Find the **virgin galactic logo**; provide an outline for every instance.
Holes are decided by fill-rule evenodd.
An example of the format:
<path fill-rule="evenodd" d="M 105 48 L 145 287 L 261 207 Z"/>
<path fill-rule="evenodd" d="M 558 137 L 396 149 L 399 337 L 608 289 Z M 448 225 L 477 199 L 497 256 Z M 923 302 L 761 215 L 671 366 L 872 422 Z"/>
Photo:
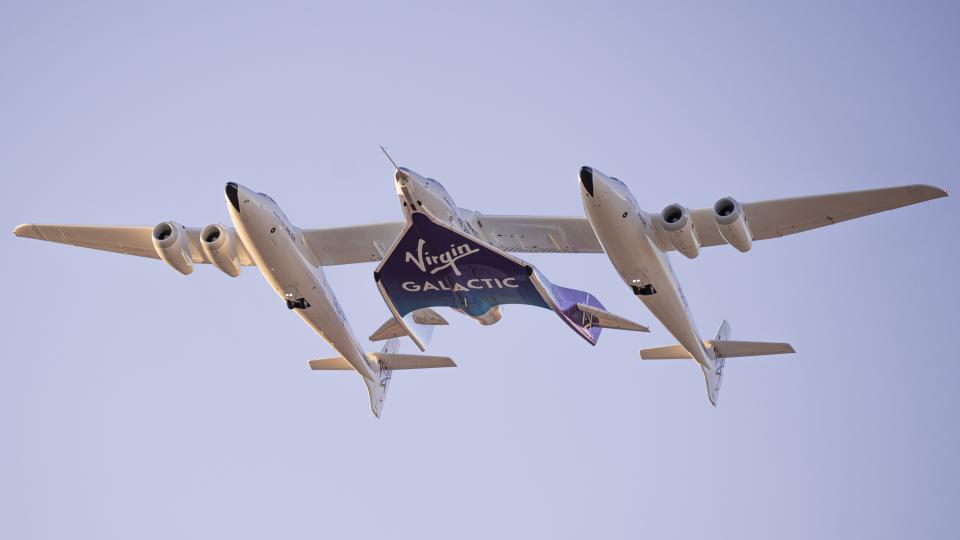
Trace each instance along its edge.
<path fill-rule="evenodd" d="M 480 252 L 478 248 L 465 243 L 459 245 L 451 244 L 450 248 L 439 255 L 433 255 L 425 251 L 426 241 L 421 238 L 418 242 L 416 254 L 409 252 L 405 252 L 405 262 L 411 263 L 421 271 L 432 275 L 447 269 L 451 270 L 455 277 L 461 277 L 462 273 L 456 263 L 461 259 Z M 473 290 L 496 289 L 511 289 L 520 287 L 515 277 L 504 277 L 502 278 L 479 278 L 469 279 L 464 282 L 443 280 L 417 282 L 413 281 L 408 281 L 401 284 L 402 288 L 409 292 L 449 291 L 454 292 L 467 292 Z"/>
<path fill-rule="evenodd" d="M 479 249 L 474 248 L 467 243 L 462 244 L 458 246 L 452 244 L 450 249 L 437 256 L 424 252 L 425 240 L 421 238 L 418 243 L 416 257 L 408 251 L 405 255 L 405 262 L 411 262 L 422 272 L 426 272 L 428 267 L 431 267 L 429 274 L 434 274 L 448 268 L 452 270 L 457 277 L 461 277 L 461 272 L 457 266 L 457 261 L 465 257 L 479 252 Z"/>

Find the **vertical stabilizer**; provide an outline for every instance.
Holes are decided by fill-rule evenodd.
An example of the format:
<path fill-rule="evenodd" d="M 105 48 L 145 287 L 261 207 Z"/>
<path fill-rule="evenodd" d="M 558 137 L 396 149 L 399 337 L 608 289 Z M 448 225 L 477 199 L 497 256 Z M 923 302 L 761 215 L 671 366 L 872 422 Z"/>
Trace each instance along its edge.
<path fill-rule="evenodd" d="M 376 381 L 372 381 L 365 378 L 363 380 L 367 387 L 372 411 L 375 416 L 379 418 L 381 414 L 392 375 L 392 369 L 387 368 L 383 363 L 378 361 L 375 366 Z M 382 353 L 391 354 L 395 354 L 399 348 L 399 338 L 393 338 L 388 340 L 381 350 Z"/>
<path fill-rule="evenodd" d="M 701 365 L 704 375 L 707 387 L 708 397 L 712 405 L 716 406 L 718 401 L 720 389 L 722 384 L 723 372 L 725 365 L 725 358 L 716 345 L 704 347 L 710 360 L 711 366 L 705 366 Z M 721 324 L 716 336 L 712 343 L 715 344 L 729 340 L 731 330 L 728 322 L 725 319 Z"/>

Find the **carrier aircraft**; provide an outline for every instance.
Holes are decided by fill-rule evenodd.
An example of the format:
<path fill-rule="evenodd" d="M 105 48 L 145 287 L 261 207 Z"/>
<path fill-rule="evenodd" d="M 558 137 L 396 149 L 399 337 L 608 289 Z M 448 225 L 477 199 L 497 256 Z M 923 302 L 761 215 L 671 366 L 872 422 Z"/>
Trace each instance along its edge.
<path fill-rule="evenodd" d="M 602 327 L 646 332 L 648 328 L 607 311 L 593 294 L 552 284 L 537 268 L 516 257 L 515 253 L 605 253 L 629 288 L 680 343 L 641 351 L 642 359 L 692 358 L 703 370 L 711 403 L 716 404 L 726 357 L 793 352 L 786 343 L 731 341 L 726 321 L 714 340 L 701 340 L 686 300 L 669 263 L 669 250 L 694 259 L 703 247 L 728 244 L 745 253 L 754 241 L 779 237 L 945 196 L 946 192 L 935 187 L 919 185 L 740 204 L 727 196 L 710 208 L 691 210 L 674 203 L 657 215 L 643 212 L 625 184 L 590 167 L 581 168 L 578 181 L 587 217 L 488 215 L 458 207 L 440 183 L 395 164 L 394 187 L 406 220 L 321 229 L 301 229 L 294 225 L 271 197 L 230 181 L 223 192 L 232 227 L 216 223 L 198 229 L 167 220 L 153 226 L 123 226 L 22 224 L 14 229 L 17 236 L 161 260 L 183 275 L 191 274 L 195 264 L 209 264 L 233 278 L 239 275 L 243 266 L 256 266 L 287 308 L 298 315 L 338 353 L 335 357 L 309 361 L 312 370 L 352 370 L 359 374 L 367 390 L 371 409 L 379 417 L 394 370 L 456 366 L 449 357 L 398 353 L 399 338 L 406 336 L 425 351 L 434 327 L 448 323 L 433 307 L 448 307 L 487 326 L 501 320 L 503 304 L 526 304 L 551 310 L 582 339 L 595 345 Z M 387 341 L 381 351 L 365 353 L 323 272 L 323 266 L 379 262 L 373 278 L 392 316 L 370 336 L 370 341 Z"/>

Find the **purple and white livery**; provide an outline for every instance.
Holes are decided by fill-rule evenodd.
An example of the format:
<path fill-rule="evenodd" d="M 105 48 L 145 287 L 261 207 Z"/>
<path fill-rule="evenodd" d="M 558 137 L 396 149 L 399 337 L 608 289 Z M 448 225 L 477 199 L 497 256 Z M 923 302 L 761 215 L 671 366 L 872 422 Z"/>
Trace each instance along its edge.
<path fill-rule="evenodd" d="M 406 217 L 406 227 L 386 254 L 374 274 L 377 285 L 395 320 L 386 322 L 371 339 L 408 335 L 421 350 L 426 350 L 433 324 L 424 323 L 423 311 L 435 307 L 448 307 L 473 318 L 484 325 L 496 323 L 502 316 L 501 306 L 505 304 L 523 304 L 552 310 L 578 335 L 592 345 L 596 344 L 602 328 L 608 328 L 647 332 L 648 328 L 606 311 L 598 299 L 590 293 L 553 284 L 534 266 L 478 238 L 477 230 L 482 227 L 475 214 L 465 216 L 466 211 L 457 207 L 440 182 L 421 176 L 407 168 L 397 167 L 395 177 L 398 196 Z"/>

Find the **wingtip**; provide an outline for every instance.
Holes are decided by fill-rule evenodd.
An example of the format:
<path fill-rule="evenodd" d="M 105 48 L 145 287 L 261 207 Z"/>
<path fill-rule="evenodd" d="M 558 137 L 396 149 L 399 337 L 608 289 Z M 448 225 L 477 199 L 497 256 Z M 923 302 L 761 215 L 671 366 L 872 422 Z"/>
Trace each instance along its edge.
<path fill-rule="evenodd" d="M 921 184 L 917 186 L 922 192 L 923 196 L 923 200 L 930 200 L 949 196 L 947 189 L 936 186 L 924 184 Z"/>
<path fill-rule="evenodd" d="M 19 225 L 13 231 L 15 236 L 24 238 L 28 238 L 39 239 L 40 237 L 36 229 L 33 224 L 28 223 Z"/>

